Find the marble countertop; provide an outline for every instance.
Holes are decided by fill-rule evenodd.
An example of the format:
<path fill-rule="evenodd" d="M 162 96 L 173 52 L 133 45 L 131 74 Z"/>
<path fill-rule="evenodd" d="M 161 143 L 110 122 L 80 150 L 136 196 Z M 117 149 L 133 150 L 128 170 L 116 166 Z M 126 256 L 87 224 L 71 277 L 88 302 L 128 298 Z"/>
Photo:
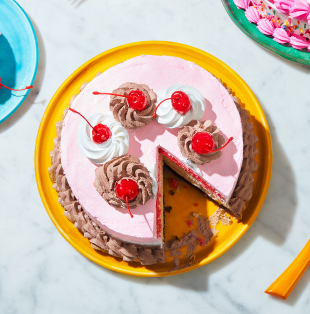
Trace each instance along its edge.
<path fill-rule="evenodd" d="M 310 313 L 310 269 L 308 269 L 288 299 L 283 301 L 264 294 L 264 290 L 273 282 L 292 261 L 310 238 L 309 197 L 310 150 L 309 146 L 310 128 L 309 68 L 285 60 L 266 51 L 242 33 L 230 19 L 219 0 L 105 0 L 101 1 L 89 0 L 19 0 L 33 23 L 38 37 L 40 52 L 39 68 L 34 88 L 16 113 L 0 125 L 0 196 L 1 200 L 0 239 L 0 313 L 222 313 Z M 34 171 L 34 151 L 36 136 L 41 118 L 49 101 L 59 86 L 75 69 L 94 56 L 106 50 L 123 44 L 145 40 L 162 40 L 179 42 L 205 50 L 225 62 L 245 80 L 259 100 L 264 110 L 271 130 L 274 158 L 272 179 L 266 200 L 254 224 L 235 246 L 214 262 L 191 272 L 176 276 L 161 278 L 141 278 L 121 275 L 94 264 L 79 253 L 63 239 L 50 220 L 43 206 L 37 189 Z"/>

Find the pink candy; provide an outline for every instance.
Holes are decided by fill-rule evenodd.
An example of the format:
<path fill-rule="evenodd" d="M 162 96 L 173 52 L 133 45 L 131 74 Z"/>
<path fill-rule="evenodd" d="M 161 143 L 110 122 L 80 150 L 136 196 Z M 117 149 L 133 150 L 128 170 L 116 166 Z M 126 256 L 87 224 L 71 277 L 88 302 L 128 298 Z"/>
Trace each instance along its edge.
<path fill-rule="evenodd" d="M 252 6 L 248 8 L 247 8 L 245 12 L 245 15 L 248 20 L 252 23 L 253 23 L 257 24 L 259 21 L 260 20 L 260 16 L 257 10 L 257 9 Z"/>
<path fill-rule="evenodd" d="M 275 27 L 274 26 L 272 22 L 267 19 L 261 19 L 257 24 L 257 28 L 258 28 L 260 32 L 266 35 L 273 35 Z"/>
<path fill-rule="evenodd" d="M 275 0 L 274 3 L 275 7 L 279 10 L 278 11 L 284 14 L 289 14 L 290 10 L 290 9 L 293 5 L 294 4 L 294 0 Z"/>
<path fill-rule="evenodd" d="M 290 37 L 286 31 L 282 28 L 276 28 L 274 31 L 273 36 L 275 41 L 281 44 L 289 43 L 290 41 Z"/>
<path fill-rule="evenodd" d="M 250 0 L 233 0 L 235 4 L 239 9 L 243 9 L 246 10 L 249 6 Z"/>

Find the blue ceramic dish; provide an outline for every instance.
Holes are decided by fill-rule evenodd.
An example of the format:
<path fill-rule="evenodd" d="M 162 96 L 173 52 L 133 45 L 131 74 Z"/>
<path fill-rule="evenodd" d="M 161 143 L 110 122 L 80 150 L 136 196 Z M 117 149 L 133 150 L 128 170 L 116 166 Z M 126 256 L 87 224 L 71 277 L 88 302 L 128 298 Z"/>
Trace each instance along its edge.
<path fill-rule="evenodd" d="M 0 7 L 0 71 L 1 83 L 11 88 L 19 89 L 33 84 L 37 71 L 39 56 L 37 38 L 33 27 L 28 17 L 22 8 L 14 0 L 0 0 Z M 30 90 L 15 92 L 17 91 L 11 91 L 2 87 L 0 90 L 0 123 L 13 114 L 26 98 Z"/>

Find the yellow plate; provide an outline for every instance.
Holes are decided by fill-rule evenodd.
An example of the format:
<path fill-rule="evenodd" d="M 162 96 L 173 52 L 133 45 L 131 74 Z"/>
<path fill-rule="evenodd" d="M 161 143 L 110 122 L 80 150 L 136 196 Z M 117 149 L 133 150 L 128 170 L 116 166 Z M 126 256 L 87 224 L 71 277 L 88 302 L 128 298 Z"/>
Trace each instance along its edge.
<path fill-rule="evenodd" d="M 35 151 L 35 170 L 38 189 L 47 212 L 57 229 L 68 242 L 81 253 L 94 262 L 112 270 L 125 274 L 138 276 L 153 277 L 172 275 L 189 271 L 202 266 L 216 259 L 234 245 L 248 229 L 258 214 L 266 196 L 272 172 L 272 145 L 268 125 L 262 109 L 258 101 L 246 83 L 228 66 L 213 56 L 201 50 L 178 43 L 157 41 L 150 41 L 127 44 L 107 51 L 100 54 L 87 62 L 74 72 L 60 87 L 51 100 L 43 116 L 37 136 Z M 227 84 L 250 112 L 255 131 L 260 141 L 256 144 L 259 152 L 256 158 L 258 165 L 258 170 L 255 174 L 253 197 L 248 203 L 241 221 L 234 220 L 233 224 L 229 226 L 218 224 L 216 228 L 220 231 L 218 235 L 208 247 L 199 247 L 196 251 L 196 262 L 193 266 L 177 271 L 169 272 L 173 267 L 172 258 L 168 258 L 167 263 L 144 267 L 134 263 L 127 263 L 108 255 L 99 253 L 93 249 L 88 241 L 63 214 L 63 208 L 57 202 L 57 193 L 52 188 L 47 169 L 51 164 L 49 152 L 53 149 L 53 139 L 56 135 L 55 123 L 61 119 L 64 108 L 68 107 L 71 97 L 79 92 L 79 88 L 84 82 L 92 80 L 98 72 L 102 72 L 115 65 L 128 59 L 142 54 L 175 56 L 193 62 L 207 70 Z M 181 193 L 173 196 L 166 195 L 166 205 L 170 205 L 174 208 L 170 214 L 166 213 L 166 240 L 175 235 L 181 236 L 183 232 L 188 232 L 189 228 L 186 224 L 186 218 L 189 213 L 195 211 L 209 216 L 215 211 L 216 206 L 212 201 L 205 198 L 201 193 L 180 180 Z M 166 172 L 165 183 L 168 177 L 174 175 Z M 169 185 L 165 184 L 165 190 L 169 189 Z M 177 218 L 179 223 L 174 223 Z"/>

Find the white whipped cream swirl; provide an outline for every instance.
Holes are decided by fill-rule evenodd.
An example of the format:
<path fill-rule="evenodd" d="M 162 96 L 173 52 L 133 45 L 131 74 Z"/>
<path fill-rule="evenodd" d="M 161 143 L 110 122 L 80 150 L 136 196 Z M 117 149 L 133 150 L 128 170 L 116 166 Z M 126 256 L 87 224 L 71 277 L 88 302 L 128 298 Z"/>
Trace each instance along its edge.
<path fill-rule="evenodd" d="M 107 126 L 111 130 L 112 136 L 107 141 L 100 144 L 94 143 L 92 139 L 92 130 L 88 123 L 84 120 L 80 123 L 78 131 L 78 145 L 81 153 L 93 162 L 97 164 L 102 164 L 112 159 L 112 158 L 121 156 L 126 154 L 128 150 L 129 146 L 129 136 L 127 130 L 118 122 L 111 116 L 99 113 L 95 113 L 88 118 L 88 120 L 92 126 L 94 126 L 101 123 Z"/>
<path fill-rule="evenodd" d="M 157 117 L 157 121 L 163 125 L 168 128 L 172 128 L 181 127 L 186 125 L 192 120 L 200 120 L 204 113 L 206 107 L 206 103 L 204 98 L 202 94 L 195 88 L 187 85 L 181 84 L 174 84 L 163 90 L 158 94 L 157 102 L 156 106 L 163 100 L 170 97 L 176 91 L 181 91 L 185 92 L 188 96 L 190 100 L 191 104 L 191 108 L 184 116 L 173 109 L 172 104 L 170 99 L 162 103 L 158 108 L 156 112 Z"/>

